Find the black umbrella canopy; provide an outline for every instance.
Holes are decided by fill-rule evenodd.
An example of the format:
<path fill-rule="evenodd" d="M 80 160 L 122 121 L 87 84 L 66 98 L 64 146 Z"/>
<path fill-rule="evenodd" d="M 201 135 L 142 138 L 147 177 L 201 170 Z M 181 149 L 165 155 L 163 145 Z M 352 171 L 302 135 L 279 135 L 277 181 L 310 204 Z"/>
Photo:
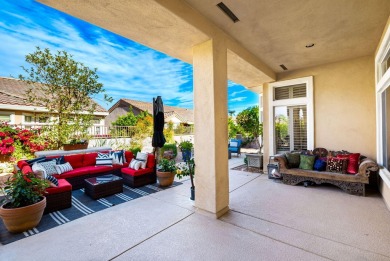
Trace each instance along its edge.
<path fill-rule="evenodd" d="M 152 146 L 155 147 L 163 147 L 166 141 L 166 140 L 163 133 L 164 125 L 164 111 L 163 102 L 160 95 L 156 98 L 157 99 L 153 98 L 153 117 L 154 129 L 152 142 Z"/>

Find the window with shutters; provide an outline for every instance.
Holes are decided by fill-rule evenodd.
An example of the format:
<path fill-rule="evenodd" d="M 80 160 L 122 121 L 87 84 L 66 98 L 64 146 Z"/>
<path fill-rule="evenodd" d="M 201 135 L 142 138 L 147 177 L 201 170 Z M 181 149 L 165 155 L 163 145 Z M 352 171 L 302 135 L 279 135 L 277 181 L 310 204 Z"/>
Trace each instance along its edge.
<path fill-rule="evenodd" d="M 302 78 L 272 83 L 269 85 L 270 89 L 269 125 L 270 141 L 269 139 L 270 149 L 270 155 L 291 151 L 298 151 L 302 150 L 313 149 L 314 143 L 314 124 L 313 101 L 313 81 L 311 77 Z"/>
<path fill-rule="evenodd" d="M 0 121 L 3 122 L 9 123 L 13 124 L 14 122 L 14 113 L 12 112 L 4 111 L 0 111 Z"/>

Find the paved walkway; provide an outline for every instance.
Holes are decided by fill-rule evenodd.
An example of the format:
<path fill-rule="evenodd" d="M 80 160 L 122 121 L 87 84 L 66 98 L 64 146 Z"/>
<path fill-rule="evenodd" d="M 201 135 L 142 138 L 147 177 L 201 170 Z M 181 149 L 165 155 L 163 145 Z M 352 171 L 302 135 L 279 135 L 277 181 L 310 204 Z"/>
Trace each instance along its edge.
<path fill-rule="evenodd" d="M 311 260 L 390 260 L 390 214 L 379 194 L 372 193 L 365 197 L 352 196 L 333 186 L 320 186 L 304 188 L 303 186 L 289 186 L 270 180 L 264 175 L 231 170 L 229 174 L 230 190 L 230 211 L 218 220 L 199 214 L 190 199 L 190 180 L 185 180 L 183 185 L 122 204 L 93 214 L 31 237 L 0 247 L 0 260 Z M 229 160 L 230 168 L 243 164 L 243 156 Z"/>

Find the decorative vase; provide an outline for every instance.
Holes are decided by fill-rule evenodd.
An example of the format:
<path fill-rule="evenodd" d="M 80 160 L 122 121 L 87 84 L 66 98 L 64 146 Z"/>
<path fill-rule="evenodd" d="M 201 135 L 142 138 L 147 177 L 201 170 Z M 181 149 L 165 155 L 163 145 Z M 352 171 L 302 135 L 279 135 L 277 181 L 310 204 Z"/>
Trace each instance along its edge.
<path fill-rule="evenodd" d="M 182 158 L 184 162 L 185 160 L 185 162 L 189 160 L 190 160 L 191 156 L 191 150 L 183 150 L 182 153 Z"/>
<path fill-rule="evenodd" d="M 88 143 L 83 143 L 85 144 L 64 144 L 63 146 L 63 150 L 66 151 L 72 150 L 87 149 L 88 147 Z"/>
<path fill-rule="evenodd" d="M 19 233 L 36 227 L 39 223 L 42 217 L 44 210 L 46 206 L 46 199 L 44 196 L 42 200 L 34 204 L 28 206 L 17 208 L 5 208 L 6 204 L 0 207 L 0 216 L 3 220 L 5 226 L 9 232 L 15 233 Z"/>
<path fill-rule="evenodd" d="M 164 187 L 171 186 L 173 183 L 175 175 L 175 173 L 171 172 L 166 172 L 156 171 L 156 173 L 159 183 L 160 186 Z"/>

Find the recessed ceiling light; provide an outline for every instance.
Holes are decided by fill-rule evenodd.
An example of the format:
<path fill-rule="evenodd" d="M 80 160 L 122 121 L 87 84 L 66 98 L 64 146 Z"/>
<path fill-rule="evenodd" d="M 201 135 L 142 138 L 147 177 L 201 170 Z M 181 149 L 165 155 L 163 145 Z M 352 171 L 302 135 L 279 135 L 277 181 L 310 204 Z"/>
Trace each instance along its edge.
<path fill-rule="evenodd" d="M 314 46 L 316 44 L 313 43 L 309 43 L 311 44 L 308 44 L 304 47 L 309 48 L 310 48 Z"/>

